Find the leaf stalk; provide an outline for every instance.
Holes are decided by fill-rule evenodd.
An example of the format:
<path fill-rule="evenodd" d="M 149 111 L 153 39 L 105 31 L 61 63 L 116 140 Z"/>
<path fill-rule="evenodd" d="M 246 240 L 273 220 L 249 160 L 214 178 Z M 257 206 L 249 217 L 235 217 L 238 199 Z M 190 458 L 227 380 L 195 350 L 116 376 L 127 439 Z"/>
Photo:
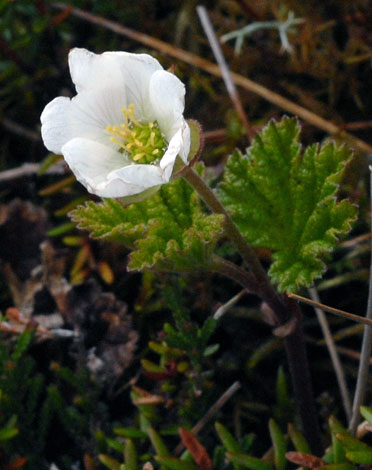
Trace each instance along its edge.
<path fill-rule="evenodd" d="M 284 325 L 292 319 L 296 318 L 296 325 L 284 339 L 285 347 L 290 369 L 294 390 L 305 435 L 313 453 L 319 456 L 323 454 L 323 448 L 313 395 L 311 380 L 302 325 L 302 315 L 299 307 L 296 302 L 284 295 L 280 295 L 273 287 L 253 248 L 247 243 L 228 213 L 214 193 L 193 168 L 187 166 L 182 172 L 183 177 L 196 191 L 211 211 L 225 216 L 225 232 L 240 253 L 251 272 L 251 276 L 247 285 L 245 279 L 240 275 L 243 270 L 239 267 L 239 281 L 236 271 L 232 269 L 233 262 L 224 265 L 220 263 L 214 270 L 234 279 L 248 290 L 252 291 L 252 276 L 254 278 L 255 293 L 270 306 L 273 312 L 276 327 Z"/>

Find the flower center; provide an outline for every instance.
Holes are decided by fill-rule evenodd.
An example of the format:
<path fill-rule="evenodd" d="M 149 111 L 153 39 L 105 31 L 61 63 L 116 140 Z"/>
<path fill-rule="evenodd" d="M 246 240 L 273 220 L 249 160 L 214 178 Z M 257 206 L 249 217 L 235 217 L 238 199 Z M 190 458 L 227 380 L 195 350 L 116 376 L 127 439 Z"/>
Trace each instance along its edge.
<path fill-rule="evenodd" d="M 156 121 L 145 124 L 137 121 L 135 116 L 134 105 L 130 104 L 127 108 L 123 108 L 124 123 L 119 126 L 107 126 L 106 129 L 111 135 L 110 140 L 119 145 L 119 151 L 126 153 L 128 157 L 136 163 L 147 164 L 152 163 L 163 157 L 167 147 L 167 143 Z"/>

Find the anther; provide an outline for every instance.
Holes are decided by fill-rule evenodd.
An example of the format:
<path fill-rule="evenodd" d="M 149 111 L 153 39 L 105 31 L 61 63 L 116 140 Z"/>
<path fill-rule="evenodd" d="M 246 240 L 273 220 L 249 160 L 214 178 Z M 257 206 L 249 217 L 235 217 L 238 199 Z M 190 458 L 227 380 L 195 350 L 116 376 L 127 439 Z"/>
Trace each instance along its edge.
<path fill-rule="evenodd" d="M 132 157 L 134 161 L 138 161 L 144 157 L 145 155 L 145 153 L 139 153 Z"/>
<path fill-rule="evenodd" d="M 153 147 L 154 146 L 155 132 L 151 132 L 150 137 L 150 143 Z"/>

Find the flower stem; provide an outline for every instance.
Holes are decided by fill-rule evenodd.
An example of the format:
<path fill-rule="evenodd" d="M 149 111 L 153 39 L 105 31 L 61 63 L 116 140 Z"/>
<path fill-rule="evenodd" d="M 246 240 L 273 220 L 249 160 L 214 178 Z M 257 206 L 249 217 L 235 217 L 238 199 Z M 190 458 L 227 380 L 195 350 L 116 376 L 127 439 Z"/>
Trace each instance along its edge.
<path fill-rule="evenodd" d="M 225 233 L 235 245 L 254 276 L 256 281 L 257 287 L 256 294 L 265 300 L 276 314 L 278 326 L 289 319 L 288 314 L 286 309 L 280 300 L 278 294 L 272 286 L 266 273 L 252 247 L 246 241 L 240 232 L 222 204 L 217 198 L 214 193 L 194 169 L 190 167 L 186 167 L 182 172 L 183 177 L 197 192 L 211 211 L 225 216 Z"/>
<path fill-rule="evenodd" d="M 252 247 L 246 241 L 224 207 L 215 195 L 212 189 L 207 185 L 193 168 L 187 167 L 181 172 L 183 177 L 196 191 L 211 211 L 225 216 L 225 233 L 234 244 L 249 267 L 252 276 L 247 279 L 241 274 L 242 269 L 225 260 L 225 263 L 216 263 L 214 271 L 221 273 L 235 280 L 248 290 L 252 291 L 252 285 L 256 287 L 255 293 L 270 306 L 274 315 L 275 326 L 291 325 L 291 320 L 296 319 L 293 328 L 283 336 L 291 374 L 294 390 L 305 435 L 313 452 L 318 456 L 322 455 L 323 449 L 320 436 L 320 432 L 313 395 L 310 375 L 302 326 L 302 317 L 300 309 L 297 303 L 286 296 L 282 296 L 275 290 Z"/>
<path fill-rule="evenodd" d="M 303 329 L 302 313 L 298 303 L 287 297 L 287 304 L 292 313 L 292 317 L 296 318 L 295 327 L 291 334 L 285 337 L 284 340 L 287 358 L 289 365 L 292 382 L 302 424 L 304 433 L 312 452 L 317 456 L 322 456 L 324 451 L 316 409 L 312 386 L 312 382 L 306 349 L 306 344 Z"/>

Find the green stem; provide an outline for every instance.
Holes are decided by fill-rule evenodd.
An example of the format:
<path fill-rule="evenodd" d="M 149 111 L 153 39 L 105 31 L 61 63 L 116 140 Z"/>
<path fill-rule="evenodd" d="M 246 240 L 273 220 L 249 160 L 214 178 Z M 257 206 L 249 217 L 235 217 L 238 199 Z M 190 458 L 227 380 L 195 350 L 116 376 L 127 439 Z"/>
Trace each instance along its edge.
<path fill-rule="evenodd" d="M 316 408 L 312 386 L 312 382 L 306 349 L 306 344 L 303 329 L 302 313 L 298 303 L 287 297 L 288 308 L 291 312 L 296 321 L 295 327 L 291 333 L 284 338 L 285 348 L 296 399 L 305 436 L 313 453 L 318 456 L 322 456 L 324 452 L 318 420 L 316 412 Z"/>
<path fill-rule="evenodd" d="M 263 298 L 275 312 L 278 326 L 289 319 L 286 309 L 281 302 L 277 293 L 272 286 L 266 273 L 252 247 L 246 241 L 220 201 L 217 198 L 214 193 L 193 168 L 187 166 L 182 173 L 183 178 L 197 191 L 199 195 L 212 212 L 225 215 L 225 233 L 235 245 L 254 276 L 256 281 L 257 287 L 256 294 Z"/>
<path fill-rule="evenodd" d="M 241 268 L 235 264 L 221 257 L 214 255 L 208 267 L 208 270 L 228 277 L 233 280 L 239 284 L 247 291 L 251 293 L 255 294 L 257 290 L 256 287 L 256 283 L 254 277 L 244 269 Z"/>
<path fill-rule="evenodd" d="M 241 276 L 241 268 L 238 274 L 237 270 L 232 268 L 233 263 L 228 262 L 224 264 L 219 261 L 219 267 L 214 270 L 234 279 L 250 291 L 253 284 L 256 288 L 255 293 L 269 305 L 273 312 L 276 326 L 283 326 L 292 319 L 296 318 L 295 326 L 284 338 L 285 346 L 297 403 L 298 405 L 304 432 L 312 450 L 316 455 L 321 456 L 323 451 L 312 388 L 304 336 L 302 329 L 302 316 L 298 304 L 286 296 L 282 296 L 275 290 L 252 247 L 246 241 L 224 207 L 214 193 L 193 168 L 187 167 L 182 172 L 183 177 L 196 191 L 211 211 L 225 216 L 225 233 L 234 244 L 247 264 L 253 276 L 254 282 L 249 277 L 249 282 Z"/>

